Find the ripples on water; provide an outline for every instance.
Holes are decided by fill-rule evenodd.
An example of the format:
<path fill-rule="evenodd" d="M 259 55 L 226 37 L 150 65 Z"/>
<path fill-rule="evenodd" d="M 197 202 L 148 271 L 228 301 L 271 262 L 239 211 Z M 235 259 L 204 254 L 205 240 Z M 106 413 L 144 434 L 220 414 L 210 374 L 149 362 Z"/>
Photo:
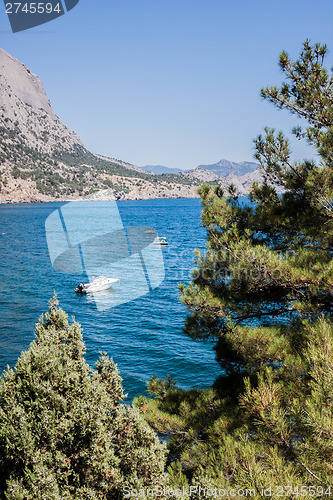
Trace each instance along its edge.
<path fill-rule="evenodd" d="M 34 325 L 41 314 L 47 310 L 49 300 L 56 290 L 62 308 L 82 325 L 87 350 L 86 359 L 93 366 L 101 351 L 106 351 L 117 363 L 124 381 L 124 389 L 130 398 L 145 392 L 146 382 L 152 375 L 163 376 L 170 374 L 185 388 L 210 386 L 220 373 L 220 369 L 215 360 L 212 345 L 193 341 L 183 334 L 182 329 L 187 312 L 179 299 L 178 282 L 189 282 L 193 261 L 193 249 L 205 247 L 205 231 L 200 225 L 201 204 L 198 199 L 117 202 L 124 226 L 140 225 L 154 227 L 160 236 L 166 236 L 169 243 L 163 250 L 166 274 L 162 285 L 141 298 L 105 311 L 98 311 L 93 301 L 89 297 L 76 295 L 72 290 L 84 277 L 60 273 L 53 270 L 50 262 L 45 235 L 45 219 L 56 209 L 64 204 L 58 203 L 15 205 L 0 205 L 0 270 L 1 274 L 0 289 L 0 368 L 1 372 L 9 365 L 14 365 L 21 351 L 27 349 L 34 336 Z"/>

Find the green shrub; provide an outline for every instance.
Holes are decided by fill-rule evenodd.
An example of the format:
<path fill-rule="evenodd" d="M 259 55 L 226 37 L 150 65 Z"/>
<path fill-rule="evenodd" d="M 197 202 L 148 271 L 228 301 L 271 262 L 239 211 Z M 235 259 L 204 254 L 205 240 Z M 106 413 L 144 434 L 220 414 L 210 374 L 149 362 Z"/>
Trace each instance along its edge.
<path fill-rule="evenodd" d="M 36 327 L 36 338 L 28 350 L 21 355 L 14 369 L 7 369 L 0 381 L 0 497 L 13 500 L 42 499 L 120 499 L 124 497 L 123 488 L 131 486 L 137 488 L 163 486 L 167 482 L 164 472 L 165 460 L 165 449 L 148 425 L 143 420 L 136 410 L 120 404 L 124 397 L 121 378 L 113 361 L 103 354 L 97 363 L 95 372 L 88 366 L 83 357 L 85 350 L 80 325 L 74 321 L 70 325 L 67 316 L 59 307 L 55 297 L 50 303 L 49 312 L 42 316 Z"/>

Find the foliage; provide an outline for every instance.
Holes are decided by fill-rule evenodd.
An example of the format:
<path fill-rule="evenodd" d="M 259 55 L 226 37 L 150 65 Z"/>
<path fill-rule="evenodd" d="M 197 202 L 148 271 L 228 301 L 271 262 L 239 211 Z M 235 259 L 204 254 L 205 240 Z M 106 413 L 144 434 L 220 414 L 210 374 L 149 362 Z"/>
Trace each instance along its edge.
<path fill-rule="evenodd" d="M 272 497 L 290 498 L 303 486 L 303 496 L 311 497 L 310 487 L 314 487 L 316 497 L 324 489 L 326 493 L 333 474 L 333 414 L 332 395 L 333 373 L 333 262 L 332 258 L 333 242 L 333 76 L 324 66 L 326 46 L 312 45 L 306 40 L 298 61 L 292 62 L 284 51 L 280 57 L 280 65 L 286 79 L 280 90 L 274 87 L 262 89 L 262 96 L 280 108 L 288 110 L 303 119 L 306 127 L 293 129 L 296 136 L 312 145 L 320 160 L 318 164 L 313 161 L 293 162 L 288 141 L 282 133 L 266 127 L 264 136 L 256 138 L 256 157 L 260 162 L 264 178 L 263 185 L 254 184 L 250 197 L 251 203 L 243 202 L 232 187 L 226 199 L 220 187 L 203 186 L 199 189 L 203 204 L 202 223 L 207 230 L 207 248 L 204 254 L 197 252 L 195 268 L 190 286 L 181 286 L 182 298 L 191 313 L 185 324 L 185 332 L 196 340 L 216 339 L 215 352 L 224 372 L 209 391 L 182 391 L 176 387 L 169 387 L 164 394 L 158 393 L 154 400 L 140 401 L 147 419 L 157 431 L 170 433 L 170 460 L 179 460 L 187 479 L 194 485 L 210 488 L 253 488 L 257 496 L 265 497 L 261 488 L 273 487 Z M 292 487 L 277 495 L 279 485 Z M 154 381 L 153 387 L 159 387 L 158 381 Z"/>
<path fill-rule="evenodd" d="M 122 499 L 124 487 L 153 487 L 165 485 L 164 462 L 165 450 L 152 431 L 135 409 L 125 407 L 121 402 L 124 397 L 121 379 L 115 364 L 103 353 L 93 372 L 83 358 L 85 350 L 80 327 L 75 321 L 69 325 L 67 316 L 58 306 L 55 297 L 50 303 L 50 309 L 36 326 L 36 338 L 28 350 L 21 355 L 14 369 L 8 369 L 3 375 L 0 382 L 0 497 L 13 500 L 40 499 L 52 498 L 57 499 Z"/>
<path fill-rule="evenodd" d="M 67 195 L 86 195 L 96 191 L 111 188 L 117 193 L 129 192 L 129 187 L 123 184 L 127 181 L 140 185 L 145 182 L 170 187 L 170 183 L 181 185 L 191 185 L 196 183 L 182 175 L 168 175 L 159 176 L 134 170 L 127 168 L 125 164 L 116 160 L 104 159 L 89 152 L 82 146 L 76 145 L 71 151 L 63 150 L 57 150 L 50 154 L 43 153 L 37 148 L 29 147 L 21 136 L 18 129 L 0 127 L 0 164 L 2 168 L 10 164 L 12 168 L 6 170 L 8 174 L 15 180 L 20 179 L 34 182 L 39 193 L 56 198 Z M 117 176 L 117 182 L 111 176 Z M 47 129 L 43 134 L 48 135 Z M 7 184 L 3 180 L 2 185 Z"/>

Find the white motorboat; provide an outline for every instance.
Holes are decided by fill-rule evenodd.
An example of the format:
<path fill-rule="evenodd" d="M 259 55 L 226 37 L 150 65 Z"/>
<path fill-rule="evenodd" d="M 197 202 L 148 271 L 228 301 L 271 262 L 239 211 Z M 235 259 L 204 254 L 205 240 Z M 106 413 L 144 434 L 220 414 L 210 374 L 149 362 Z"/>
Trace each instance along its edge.
<path fill-rule="evenodd" d="M 85 284 L 81 283 L 73 290 L 77 293 L 82 293 L 84 294 L 97 292 L 105 290 L 111 288 L 114 283 L 119 282 L 119 279 L 113 278 L 109 278 L 104 276 L 101 276 L 97 277 L 90 283 Z"/>
<path fill-rule="evenodd" d="M 157 245 L 164 246 L 168 245 L 168 243 L 166 239 L 166 237 L 162 236 L 164 237 L 157 237 L 159 236 L 155 237 L 154 242 L 153 240 L 153 244 Z"/>

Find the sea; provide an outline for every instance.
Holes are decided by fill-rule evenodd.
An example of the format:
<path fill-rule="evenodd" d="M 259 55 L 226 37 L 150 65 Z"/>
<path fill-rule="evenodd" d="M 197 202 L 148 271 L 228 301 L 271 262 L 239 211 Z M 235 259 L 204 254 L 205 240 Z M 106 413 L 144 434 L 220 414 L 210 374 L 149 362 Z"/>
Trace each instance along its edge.
<path fill-rule="evenodd" d="M 194 249 L 204 251 L 206 242 L 206 231 L 200 224 L 201 204 L 199 199 L 160 199 L 155 200 L 121 201 L 115 203 L 123 227 L 148 227 L 167 240 L 168 245 L 158 249 L 158 256 L 164 268 L 154 283 L 123 303 L 116 304 L 123 284 L 111 291 L 114 302 L 103 306 L 87 295 L 79 295 L 74 292 L 75 285 L 88 280 L 84 273 L 65 272 L 55 265 L 51 254 L 47 220 L 54 219 L 60 213 L 66 213 L 67 203 L 55 203 L 0 205 L 0 374 L 8 367 L 13 367 L 22 351 L 27 349 L 34 338 L 35 325 L 39 318 L 48 308 L 48 302 L 56 291 L 61 308 L 82 325 L 86 349 L 85 360 L 93 367 L 101 352 L 107 352 L 115 361 L 122 377 L 124 389 L 129 402 L 136 396 L 147 393 L 146 383 L 153 376 L 163 377 L 170 375 L 184 389 L 209 387 L 221 373 L 221 368 L 216 361 L 213 349 L 214 343 L 194 340 L 188 337 L 183 330 L 188 311 L 180 299 L 179 283 L 189 284 L 194 263 Z M 106 213 L 108 207 L 101 202 L 94 202 L 96 209 Z M 100 217 L 99 225 L 107 231 L 108 219 Z M 114 274 L 117 275 L 117 262 L 114 262 Z"/>

